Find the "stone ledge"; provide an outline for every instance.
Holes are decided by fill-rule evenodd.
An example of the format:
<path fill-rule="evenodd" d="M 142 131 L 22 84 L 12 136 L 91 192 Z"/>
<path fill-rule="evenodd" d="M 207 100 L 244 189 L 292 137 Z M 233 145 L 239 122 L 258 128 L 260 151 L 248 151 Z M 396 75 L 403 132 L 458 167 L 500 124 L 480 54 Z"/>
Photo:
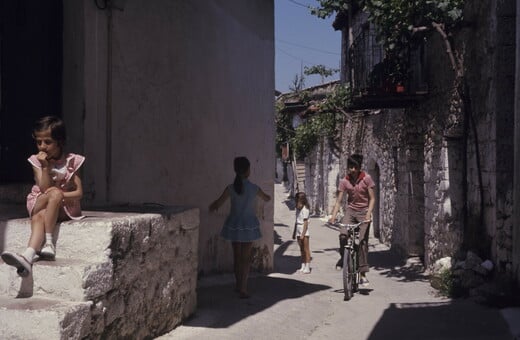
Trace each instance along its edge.
<path fill-rule="evenodd" d="M 87 218 L 80 221 L 68 221 L 60 224 L 57 242 L 57 260 L 53 263 L 47 262 L 35 263 L 32 279 L 19 279 L 12 268 L 8 268 L 5 264 L 0 265 L 0 286 L 11 295 L 9 304 L 14 304 L 14 296 L 24 296 L 23 285 L 32 287 L 32 298 L 25 300 L 35 300 L 43 297 L 73 300 L 69 303 L 90 303 L 88 329 L 67 338 L 87 337 L 91 339 L 118 337 L 146 338 L 163 334 L 171 330 L 195 311 L 198 258 L 198 238 L 199 216 L 198 209 L 174 207 L 162 207 L 158 209 L 139 209 L 127 207 L 114 211 L 86 211 Z M 7 250 L 22 251 L 29 235 L 31 222 L 27 218 L 7 221 L 0 225 L 0 233 L 4 236 Z M 19 320 L 8 322 L 10 334 L 16 334 L 16 329 L 23 321 L 24 317 L 19 313 Z M 39 313 L 51 313 L 50 320 L 56 320 L 56 313 L 50 310 Z M 62 327 L 61 338 L 69 332 Z M 5 279 L 3 273 L 10 269 L 11 273 Z M 0 301 L 0 308 L 6 309 L 4 302 Z M 59 338 L 54 335 L 47 338 Z M 66 318 L 74 319 L 73 315 Z"/>
<path fill-rule="evenodd" d="M 40 340 L 38 339 L 82 339 L 88 334 L 91 320 L 91 312 L 92 302 L 69 302 L 53 299 L 40 298 L 20 299 L 12 299 L 4 297 L 0 297 L 0 328 L 2 331 L 2 338 L 9 339 Z"/>

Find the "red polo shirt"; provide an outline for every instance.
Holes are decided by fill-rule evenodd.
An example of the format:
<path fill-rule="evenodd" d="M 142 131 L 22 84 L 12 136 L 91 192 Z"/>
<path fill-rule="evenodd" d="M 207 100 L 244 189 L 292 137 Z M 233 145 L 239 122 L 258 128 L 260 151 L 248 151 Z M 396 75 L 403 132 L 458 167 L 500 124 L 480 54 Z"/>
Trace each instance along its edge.
<path fill-rule="evenodd" d="M 362 171 L 361 171 L 355 183 L 352 183 L 348 175 L 344 178 L 340 180 L 339 187 L 339 191 L 346 192 L 348 196 L 347 197 L 347 206 L 355 211 L 362 211 L 367 209 L 369 204 L 369 197 L 368 188 L 374 188 L 375 184 L 372 179 L 370 175 Z"/>

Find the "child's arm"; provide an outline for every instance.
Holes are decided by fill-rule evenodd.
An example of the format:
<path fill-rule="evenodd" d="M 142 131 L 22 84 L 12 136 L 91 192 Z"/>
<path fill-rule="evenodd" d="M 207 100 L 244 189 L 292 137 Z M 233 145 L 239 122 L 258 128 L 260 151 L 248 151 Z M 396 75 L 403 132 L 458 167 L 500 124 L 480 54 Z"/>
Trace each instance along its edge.
<path fill-rule="evenodd" d="M 49 188 L 53 187 L 54 183 L 51 177 L 50 173 L 51 167 L 49 163 L 46 159 L 46 153 L 40 152 L 37 156 L 38 161 L 40 162 L 41 168 L 36 166 L 32 165 L 33 171 L 35 184 L 39 187 L 41 192 L 45 192 Z"/>
<path fill-rule="evenodd" d="M 263 192 L 261 188 L 258 188 L 257 195 L 258 196 L 266 202 L 270 200 L 271 198 L 271 197 Z"/>
<path fill-rule="evenodd" d="M 341 205 L 341 202 L 343 198 L 343 191 L 338 191 L 336 201 L 332 212 L 329 221 L 329 223 L 333 223 L 332 224 L 336 222 L 336 217 Z"/>
<path fill-rule="evenodd" d="M 226 187 L 220 197 L 212 203 L 211 204 L 209 207 L 209 211 L 212 212 L 216 211 L 227 199 L 229 196 L 228 188 Z"/>
<path fill-rule="evenodd" d="M 75 189 L 71 191 L 65 191 L 63 192 L 63 196 L 65 200 L 78 200 L 82 198 L 83 193 L 82 182 L 80 178 L 77 174 L 75 174 L 72 179 L 74 186 Z"/>

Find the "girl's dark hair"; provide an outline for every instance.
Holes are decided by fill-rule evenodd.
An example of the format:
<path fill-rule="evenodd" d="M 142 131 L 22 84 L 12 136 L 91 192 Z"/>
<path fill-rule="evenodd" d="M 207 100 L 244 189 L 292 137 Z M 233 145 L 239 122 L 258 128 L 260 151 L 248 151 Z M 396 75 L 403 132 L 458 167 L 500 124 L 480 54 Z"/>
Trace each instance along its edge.
<path fill-rule="evenodd" d="M 302 201 L 304 206 L 308 209 L 310 208 L 306 195 L 304 192 L 299 192 L 295 194 L 295 201 L 297 204 L 300 199 Z"/>
<path fill-rule="evenodd" d="M 249 160 L 245 157 L 236 157 L 234 160 L 234 170 L 236 174 L 235 179 L 233 184 L 235 192 L 240 195 L 243 191 L 243 183 L 242 179 L 246 174 L 250 168 L 250 164 Z"/>
<path fill-rule="evenodd" d="M 35 137 L 35 133 L 43 131 L 50 129 L 51 135 L 52 138 L 57 141 L 59 146 L 64 147 L 66 140 L 66 131 L 64 122 L 59 117 L 53 116 L 46 116 L 39 119 L 34 123 L 33 130 L 33 138 Z"/>

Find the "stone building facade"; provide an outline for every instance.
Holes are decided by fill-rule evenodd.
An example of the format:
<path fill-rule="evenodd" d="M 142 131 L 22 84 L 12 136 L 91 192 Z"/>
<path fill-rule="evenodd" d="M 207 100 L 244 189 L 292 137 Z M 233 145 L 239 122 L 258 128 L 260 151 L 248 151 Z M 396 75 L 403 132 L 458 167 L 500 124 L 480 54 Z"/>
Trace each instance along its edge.
<path fill-rule="evenodd" d="M 494 1 L 468 1 L 464 13 L 466 25 L 458 30 L 453 38 L 453 46 L 462 59 L 470 99 L 471 115 L 464 114 L 462 99 L 455 92 L 454 73 L 445 50 L 444 42 L 435 31 L 429 36 L 425 45 L 423 70 L 428 86 L 428 94 L 413 102 L 396 108 L 373 105 L 363 109 L 353 110 L 345 125 L 342 154 L 339 160 L 339 174 L 344 173 L 346 157 L 352 153 L 362 153 L 365 158 L 363 167 L 375 178 L 378 203 L 374 215 L 374 235 L 405 256 L 422 256 L 426 266 L 431 267 L 436 260 L 446 256 L 463 256 L 464 251 L 471 249 L 495 264 L 496 274 L 510 277 L 516 275 L 514 253 L 518 254 L 513 238 L 519 227 L 513 224 L 514 205 L 513 200 L 514 156 L 514 114 L 516 2 L 512 0 Z M 355 40 L 354 33 L 367 21 L 363 12 L 352 16 L 352 27 L 342 26 L 345 56 L 349 54 L 349 32 Z M 347 57 L 343 73 L 347 81 L 350 70 Z"/>

